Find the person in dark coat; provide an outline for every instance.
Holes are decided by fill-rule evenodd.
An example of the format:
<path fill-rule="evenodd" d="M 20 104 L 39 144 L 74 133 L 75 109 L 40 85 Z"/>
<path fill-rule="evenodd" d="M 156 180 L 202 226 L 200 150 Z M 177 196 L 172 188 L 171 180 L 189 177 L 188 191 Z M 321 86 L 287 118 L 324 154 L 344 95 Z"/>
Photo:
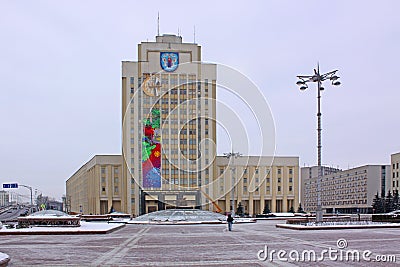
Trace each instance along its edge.
<path fill-rule="evenodd" d="M 228 226 L 228 230 L 231 231 L 232 231 L 232 227 L 234 219 L 233 218 L 231 215 L 232 214 L 228 214 L 227 220 Z"/>

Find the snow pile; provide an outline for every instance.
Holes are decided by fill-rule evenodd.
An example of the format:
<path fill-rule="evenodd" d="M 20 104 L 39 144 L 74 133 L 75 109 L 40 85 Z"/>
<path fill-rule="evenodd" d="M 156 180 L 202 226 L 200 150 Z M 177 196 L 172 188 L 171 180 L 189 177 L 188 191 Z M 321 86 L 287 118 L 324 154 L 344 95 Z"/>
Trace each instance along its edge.
<path fill-rule="evenodd" d="M 5 265 L 5 267 L 7 263 L 8 263 L 10 259 L 8 255 L 4 253 L 0 252 L 0 266 Z"/>
<path fill-rule="evenodd" d="M 109 231 L 119 227 L 125 224 L 117 223 L 109 224 L 106 222 L 86 222 L 82 221 L 80 227 L 62 227 L 52 226 L 48 227 L 44 226 L 34 226 L 29 228 L 13 229 L 8 229 L 4 228 L 0 230 L 0 233 L 4 234 L 23 233 L 67 233 L 81 233 L 102 232 Z"/>

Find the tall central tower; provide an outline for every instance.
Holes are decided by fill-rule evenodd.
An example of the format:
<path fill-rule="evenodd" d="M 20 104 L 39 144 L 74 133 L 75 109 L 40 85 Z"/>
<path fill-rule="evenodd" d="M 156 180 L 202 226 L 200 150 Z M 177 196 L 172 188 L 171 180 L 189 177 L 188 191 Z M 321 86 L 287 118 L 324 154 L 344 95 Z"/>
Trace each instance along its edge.
<path fill-rule="evenodd" d="M 214 161 L 216 153 L 216 125 L 215 120 L 216 78 L 216 65 L 201 63 L 201 47 L 193 43 L 182 43 L 182 36 L 170 35 L 156 36 L 156 42 L 143 42 L 138 45 L 138 62 L 126 61 L 122 62 L 122 149 L 124 161 L 124 177 L 126 178 L 127 192 L 126 210 L 136 215 L 169 208 L 186 207 L 209 209 L 208 200 L 208 195 L 213 195 L 211 183 L 214 170 Z"/>

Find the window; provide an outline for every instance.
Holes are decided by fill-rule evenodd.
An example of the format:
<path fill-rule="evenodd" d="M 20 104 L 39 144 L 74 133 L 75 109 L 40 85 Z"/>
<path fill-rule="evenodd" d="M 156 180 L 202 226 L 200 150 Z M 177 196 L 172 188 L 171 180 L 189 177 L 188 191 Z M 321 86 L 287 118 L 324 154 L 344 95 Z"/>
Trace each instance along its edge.
<path fill-rule="evenodd" d="M 281 174 L 281 168 L 278 168 L 277 172 L 279 173 L 277 174 Z"/>
<path fill-rule="evenodd" d="M 255 178 L 255 182 L 258 183 L 259 183 L 259 178 L 257 178 L 259 177 Z"/>
<path fill-rule="evenodd" d="M 289 191 L 292 191 L 292 186 L 289 186 Z"/>
<path fill-rule="evenodd" d="M 105 167 L 102 167 L 101 169 L 101 173 L 104 174 L 106 173 L 106 171 Z"/>
<path fill-rule="evenodd" d="M 256 175 L 257 174 L 259 173 L 259 169 L 257 167 L 255 170 Z"/>
<path fill-rule="evenodd" d="M 106 181 L 105 177 L 102 177 L 101 179 L 101 183 L 105 183 Z"/>
<path fill-rule="evenodd" d="M 270 183 L 270 178 L 267 178 L 266 181 L 268 183 Z"/>
<path fill-rule="evenodd" d="M 247 178 L 243 178 L 243 183 L 247 183 Z"/>
<path fill-rule="evenodd" d="M 399 163 L 396 163 L 397 167 L 395 168 L 399 169 Z"/>
<path fill-rule="evenodd" d="M 118 177 L 115 177 L 114 179 L 114 183 L 117 184 L 119 183 L 119 181 Z"/>
<path fill-rule="evenodd" d="M 115 186 L 114 189 L 114 193 L 118 193 L 119 190 L 118 186 Z"/>
<path fill-rule="evenodd" d="M 118 168 L 114 168 L 114 173 L 117 174 L 119 173 L 119 169 Z"/>
<path fill-rule="evenodd" d="M 224 173 L 224 169 L 222 168 L 220 168 L 220 174 L 223 174 Z"/>
<path fill-rule="evenodd" d="M 293 182 L 293 178 L 291 176 L 289 179 L 289 183 L 292 183 Z"/>
<path fill-rule="evenodd" d="M 270 186 L 266 186 L 266 191 L 270 191 Z"/>
<path fill-rule="evenodd" d="M 247 186 L 243 186 L 243 193 L 245 194 L 247 191 Z"/>
<path fill-rule="evenodd" d="M 293 169 L 291 167 L 289 170 L 289 174 L 293 174 Z"/>
<path fill-rule="evenodd" d="M 244 168 L 244 174 L 247 174 L 247 168 Z"/>
<path fill-rule="evenodd" d="M 282 191 L 281 190 L 281 186 L 278 186 L 278 192 Z"/>
<path fill-rule="evenodd" d="M 278 178 L 278 183 L 281 183 L 281 178 Z"/>

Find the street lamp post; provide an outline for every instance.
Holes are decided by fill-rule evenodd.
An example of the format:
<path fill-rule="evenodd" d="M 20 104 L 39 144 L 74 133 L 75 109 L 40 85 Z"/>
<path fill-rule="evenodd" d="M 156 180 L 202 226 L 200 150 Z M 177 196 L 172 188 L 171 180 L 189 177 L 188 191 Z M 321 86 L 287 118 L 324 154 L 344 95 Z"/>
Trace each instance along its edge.
<path fill-rule="evenodd" d="M 321 140 L 321 130 L 322 132 L 321 125 L 321 93 L 324 89 L 322 86 L 322 82 L 326 80 L 330 80 L 333 86 L 337 86 L 341 84 L 339 80 L 338 82 L 339 77 L 335 75 L 338 70 L 331 71 L 324 74 L 320 74 L 319 65 L 318 63 L 317 69 L 314 69 L 314 75 L 310 75 L 302 76 L 304 75 L 297 76 L 299 79 L 296 84 L 299 86 L 302 91 L 306 90 L 308 87 L 307 83 L 312 83 L 316 82 L 317 84 L 317 124 L 318 128 L 317 129 L 318 139 L 317 144 L 318 166 L 317 189 L 317 201 L 316 218 L 316 222 L 321 222 L 323 218 L 321 199 L 321 182 L 322 176 L 321 151 L 322 147 Z"/>
<path fill-rule="evenodd" d="M 30 213 L 32 213 L 33 205 L 33 200 L 32 191 L 32 187 L 30 186 L 20 184 L 18 185 L 29 189 L 30 191 Z"/>
<path fill-rule="evenodd" d="M 224 153 L 224 156 L 229 159 L 232 158 L 232 165 L 231 170 L 232 180 L 231 197 L 231 216 L 233 217 L 235 216 L 234 199 L 235 184 L 234 165 L 234 159 L 242 156 L 243 155 L 238 152 L 233 152 L 233 151 L 228 153 Z"/>

